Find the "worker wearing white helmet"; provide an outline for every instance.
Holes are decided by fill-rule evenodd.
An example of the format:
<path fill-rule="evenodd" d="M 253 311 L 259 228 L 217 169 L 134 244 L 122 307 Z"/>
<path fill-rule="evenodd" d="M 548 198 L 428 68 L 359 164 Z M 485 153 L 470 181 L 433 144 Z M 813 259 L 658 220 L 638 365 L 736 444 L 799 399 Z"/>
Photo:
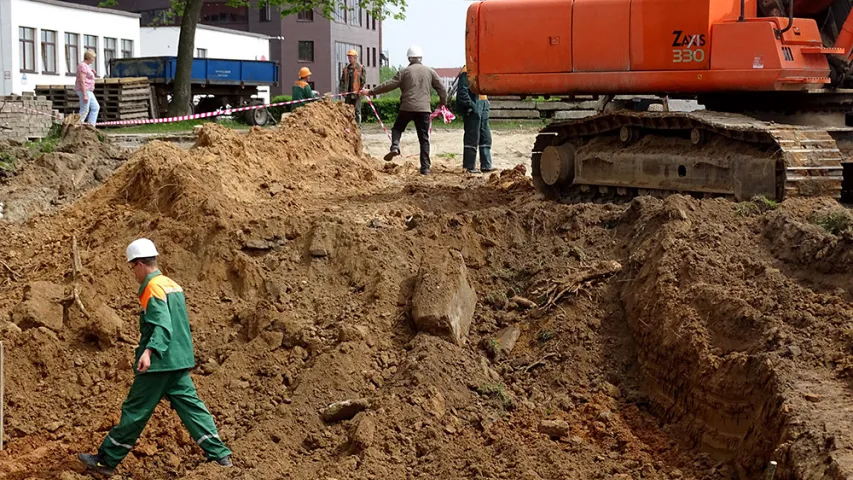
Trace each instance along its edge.
<path fill-rule="evenodd" d="M 136 353 L 134 380 L 123 406 L 119 424 L 111 429 L 96 454 L 79 454 L 77 458 L 91 470 L 109 476 L 131 450 L 161 399 L 166 397 L 195 441 L 203 450 L 207 459 L 223 467 L 231 467 L 231 452 L 220 439 L 211 414 L 199 398 L 189 372 L 196 364 L 184 293 L 180 286 L 160 272 L 157 265 L 158 252 L 152 240 L 142 238 L 134 241 L 126 248 L 126 258 L 140 286 L 138 293 L 142 308 L 139 321 L 141 337 Z"/>
<path fill-rule="evenodd" d="M 414 121 L 420 145 L 420 174 L 427 175 L 430 171 L 430 151 L 429 134 L 431 103 L 431 94 L 433 87 L 438 93 L 441 105 L 447 105 L 447 92 L 437 73 L 431 68 L 422 64 L 423 52 L 419 46 L 411 46 L 408 51 L 409 66 L 398 71 L 394 77 L 371 90 L 366 89 L 361 92 L 365 95 L 377 95 L 401 88 L 401 98 L 400 109 L 395 123 L 392 129 L 392 141 L 389 153 L 384 157 L 387 162 L 400 155 L 400 140 L 410 121 Z"/>

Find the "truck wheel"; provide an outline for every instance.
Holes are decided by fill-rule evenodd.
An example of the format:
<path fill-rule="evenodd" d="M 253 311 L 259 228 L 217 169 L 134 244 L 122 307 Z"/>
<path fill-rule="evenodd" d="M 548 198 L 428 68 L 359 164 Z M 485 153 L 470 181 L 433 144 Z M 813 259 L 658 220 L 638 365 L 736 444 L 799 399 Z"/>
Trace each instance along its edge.
<path fill-rule="evenodd" d="M 267 124 L 269 120 L 269 113 L 266 108 L 257 108 L 259 109 L 250 110 L 246 112 L 246 120 L 249 125 L 263 126 Z M 262 105 L 263 103 L 259 101 L 254 101 L 249 104 L 252 106 Z"/>

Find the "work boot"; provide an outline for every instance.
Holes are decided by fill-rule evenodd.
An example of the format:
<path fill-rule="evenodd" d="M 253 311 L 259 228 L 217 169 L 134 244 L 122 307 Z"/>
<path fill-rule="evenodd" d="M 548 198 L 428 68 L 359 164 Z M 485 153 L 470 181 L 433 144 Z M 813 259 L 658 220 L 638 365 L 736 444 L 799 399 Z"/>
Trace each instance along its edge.
<path fill-rule="evenodd" d="M 430 169 L 428 168 L 423 168 L 421 169 L 420 170 L 420 174 L 425 176 L 430 174 Z"/>
<path fill-rule="evenodd" d="M 109 477 L 113 474 L 114 468 L 106 465 L 100 455 L 84 453 L 80 453 L 78 456 L 78 460 L 86 466 L 90 470 L 101 475 Z"/>
<path fill-rule="evenodd" d="M 482 173 L 481 171 L 475 168 L 471 168 L 473 169 L 465 169 L 466 173 L 473 174 L 478 174 Z"/>
<path fill-rule="evenodd" d="M 392 161 L 396 156 L 400 156 L 400 143 L 402 135 L 402 132 L 392 129 L 391 133 L 392 141 L 389 153 L 385 155 L 384 160 L 387 161 Z"/>
<path fill-rule="evenodd" d="M 218 465 L 225 468 L 229 468 L 233 466 L 232 460 L 230 455 L 228 455 L 215 461 Z"/>

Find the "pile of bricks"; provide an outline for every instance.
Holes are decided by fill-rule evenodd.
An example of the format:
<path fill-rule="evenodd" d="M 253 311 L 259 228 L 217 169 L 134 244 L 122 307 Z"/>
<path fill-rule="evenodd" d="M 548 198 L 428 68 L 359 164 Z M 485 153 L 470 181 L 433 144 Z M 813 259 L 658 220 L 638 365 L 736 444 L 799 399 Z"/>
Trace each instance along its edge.
<path fill-rule="evenodd" d="M 52 102 L 41 96 L 37 97 L 31 93 L 26 93 L 21 96 L 15 95 L 0 97 L 0 140 L 9 140 L 24 141 L 43 138 L 48 134 L 54 120 L 47 115 L 37 113 L 35 111 L 56 114 L 53 110 Z"/>

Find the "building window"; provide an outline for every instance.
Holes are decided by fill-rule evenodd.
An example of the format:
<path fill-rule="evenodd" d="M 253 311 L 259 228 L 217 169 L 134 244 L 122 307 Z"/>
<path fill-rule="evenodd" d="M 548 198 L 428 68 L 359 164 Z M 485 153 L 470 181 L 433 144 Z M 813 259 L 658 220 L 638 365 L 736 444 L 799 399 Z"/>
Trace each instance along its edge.
<path fill-rule="evenodd" d="M 336 22 L 341 23 L 347 23 L 347 17 L 348 9 L 347 4 L 343 4 L 336 1 L 335 12 L 333 17 Z"/>
<path fill-rule="evenodd" d="M 42 73 L 51 74 L 58 74 L 57 63 L 57 31 L 41 30 L 41 37 L 42 69 Z"/>
<path fill-rule="evenodd" d="M 84 50 L 90 50 L 97 54 L 98 52 L 98 37 L 91 35 L 84 35 Z"/>
<path fill-rule="evenodd" d="M 373 47 L 372 50 L 372 64 L 375 68 L 377 65 L 377 57 L 376 55 L 377 51 L 376 47 Z"/>
<path fill-rule="evenodd" d="M 271 16 L 271 7 L 268 2 L 265 6 L 259 6 L 260 15 L 259 22 L 270 22 L 272 17 Z"/>
<path fill-rule="evenodd" d="M 363 51 L 362 46 L 354 44 L 335 42 L 335 63 L 337 66 L 337 78 L 341 78 L 344 70 L 349 62 L 348 58 L 346 54 L 351 48 L 357 51 L 360 59 L 363 58 Z M 341 91 L 336 93 L 342 93 Z"/>
<path fill-rule="evenodd" d="M 110 60 L 117 58 L 117 40 L 114 38 L 110 38 L 104 37 L 104 62 L 106 74 L 108 77 L 110 74 Z"/>
<path fill-rule="evenodd" d="M 298 62 L 314 62 L 314 41 L 298 41 Z"/>
<path fill-rule="evenodd" d="M 376 31 L 376 19 L 375 16 L 372 20 L 372 30 Z"/>
<path fill-rule="evenodd" d="M 297 21 L 306 22 L 312 22 L 314 21 L 313 10 L 306 10 L 299 13 L 298 13 L 297 17 Z"/>
<path fill-rule="evenodd" d="M 201 48 L 197 48 L 196 51 L 196 58 L 207 58 L 207 49 Z"/>
<path fill-rule="evenodd" d="M 133 49 L 133 40 L 121 39 L 121 54 L 122 58 L 132 58 L 134 54 Z"/>
<path fill-rule="evenodd" d="M 362 26 L 362 8 L 360 7 L 352 6 L 350 10 L 348 10 L 349 19 L 348 24 L 354 26 Z"/>
<path fill-rule="evenodd" d="M 20 56 L 21 68 L 21 72 L 35 72 L 35 29 L 27 27 L 19 27 Z"/>
<path fill-rule="evenodd" d="M 66 70 L 68 74 L 76 74 L 76 66 L 81 58 L 79 50 L 79 35 L 75 33 L 64 33 L 65 47 Z"/>

